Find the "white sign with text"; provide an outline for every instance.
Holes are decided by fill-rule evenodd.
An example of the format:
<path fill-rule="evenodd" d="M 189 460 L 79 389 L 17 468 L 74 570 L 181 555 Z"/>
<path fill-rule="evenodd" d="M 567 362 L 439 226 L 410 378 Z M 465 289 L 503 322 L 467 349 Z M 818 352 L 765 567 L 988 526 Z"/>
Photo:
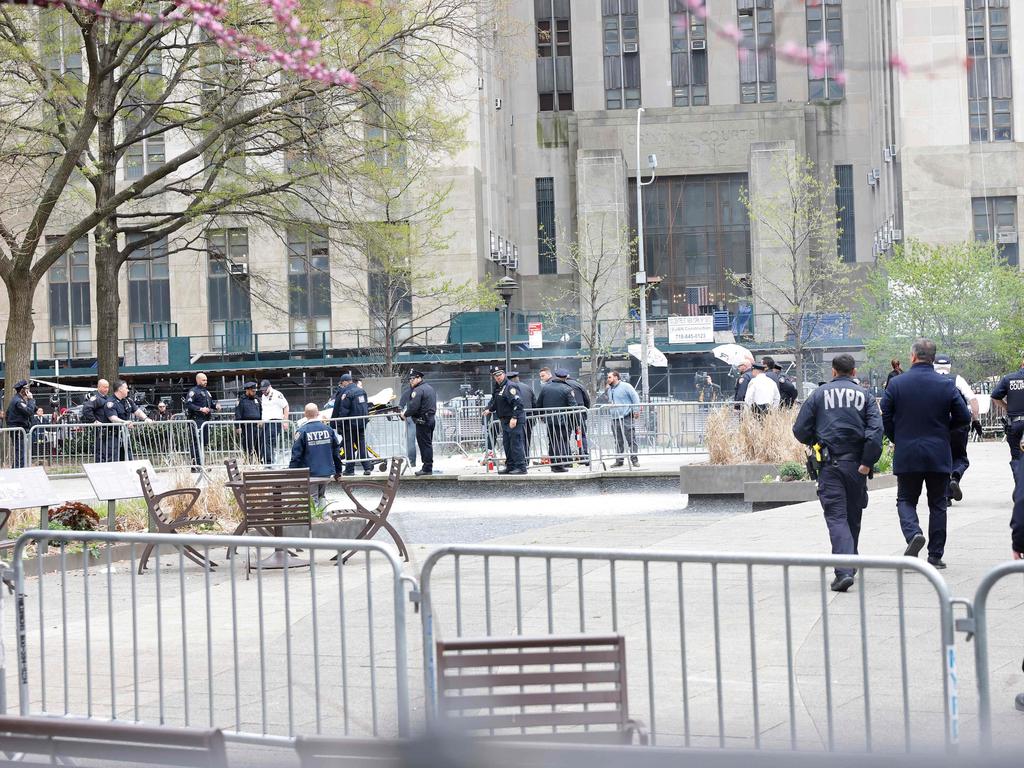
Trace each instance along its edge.
<path fill-rule="evenodd" d="M 713 316 L 709 315 L 702 316 L 668 316 L 668 339 L 670 344 L 682 344 L 709 343 L 714 341 Z"/>

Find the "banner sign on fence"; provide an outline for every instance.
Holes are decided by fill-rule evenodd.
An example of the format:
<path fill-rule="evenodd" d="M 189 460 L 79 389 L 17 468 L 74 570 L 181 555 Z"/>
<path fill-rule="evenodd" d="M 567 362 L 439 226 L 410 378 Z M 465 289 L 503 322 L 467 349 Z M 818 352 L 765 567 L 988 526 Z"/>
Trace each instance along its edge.
<path fill-rule="evenodd" d="M 541 349 L 543 346 L 543 324 L 538 322 L 528 324 L 528 329 L 529 349 Z"/>
<path fill-rule="evenodd" d="M 714 341 L 713 324 L 713 316 L 668 316 L 668 338 L 670 344 L 682 344 L 709 343 Z"/>

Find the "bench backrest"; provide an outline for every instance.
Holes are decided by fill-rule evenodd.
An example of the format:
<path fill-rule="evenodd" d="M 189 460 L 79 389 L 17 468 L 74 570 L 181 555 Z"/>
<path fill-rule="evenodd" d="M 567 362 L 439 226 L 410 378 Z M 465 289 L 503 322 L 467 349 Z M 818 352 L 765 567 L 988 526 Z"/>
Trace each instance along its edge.
<path fill-rule="evenodd" d="M 382 496 L 380 501 L 374 511 L 382 517 L 386 517 L 396 497 L 401 476 L 401 472 L 404 460 L 400 457 L 392 457 L 389 463 L 389 471 L 387 480 L 382 489 Z"/>
<path fill-rule="evenodd" d="M 220 768 L 227 765 L 224 739 L 220 730 L 150 726 L 36 717 L 0 716 L 0 741 L 4 751 L 0 753 L 0 766 L 53 765 L 57 756 L 70 763 L 74 758 L 100 760 L 105 764 L 119 762 L 150 766 L 160 765 Z M 15 753 L 24 753 L 22 759 L 12 760 Z"/>
<path fill-rule="evenodd" d="M 172 516 L 167 515 L 161 508 L 161 501 L 156 499 L 158 495 L 154 490 L 146 468 L 141 467 L 136 470 L 140 480 L 142 492 L 142 497 L 151 513 L 156 517 L 165 522 L 169 522 Z"/>
<path fill-rule="evenodd" d="M 545 730 L 551 735 L 551 726 L 578 729 L 584 727 L 621 733 L 627 728 L 628 712 L 625 650 L 625 639 L 620 635 L 557 636 L 460 639 L 436 642 L 439 712 L 469 731 L 487 731 L 500 735 L 500 731 Z"/>
<path fill-rule="evenodd" d="M 293 525 L 311 525 L 309 469 L 297 469 L 251 472 L 242 473 L 242 482 L 245 518 L 248 528 L 254 528 Z"/>

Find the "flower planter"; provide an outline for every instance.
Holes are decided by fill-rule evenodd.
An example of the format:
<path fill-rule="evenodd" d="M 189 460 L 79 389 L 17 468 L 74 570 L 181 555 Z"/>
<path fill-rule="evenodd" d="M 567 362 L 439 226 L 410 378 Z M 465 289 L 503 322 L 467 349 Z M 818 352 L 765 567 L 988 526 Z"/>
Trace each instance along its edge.
<path fill-rule="evenodd" d="M 701 464 L 680 467 L 680 492 L 692 496 L 744 496 L 745 484 L 760 482 L 765 475 L 775 476 L 778 470 L 777 465 L 767 464 L 751 464 L 721 465 Z"/>

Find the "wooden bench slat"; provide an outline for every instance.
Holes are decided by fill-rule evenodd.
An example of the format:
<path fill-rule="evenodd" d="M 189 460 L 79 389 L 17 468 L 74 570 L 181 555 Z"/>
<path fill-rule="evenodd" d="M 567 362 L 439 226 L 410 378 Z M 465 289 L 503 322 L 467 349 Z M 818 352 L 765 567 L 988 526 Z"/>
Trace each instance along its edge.
<path fill-rule="evenodd" d="M 544 652 L 510 653 L 444 655 L 444 668 L 480 668 L 510 666 L 514 667 L 560 664 L 601 664 L 616 663 L 621 659 L 617 650 L 602 651 L 558 651 Z"/>
<path fill-rule="evenodd" d="M 582 670 L 559 672 L 521 672 L 482 674 L 444 675 L 440 677 L 441 690 L 451 690 L 485 688 L 507 686 L 558 685 L 616 683 L 621 681 L 621 673 L 616 669 L 602 671 Z"/>
<path fill-rule="evenodd" d="M 574 705 L 618 703 L 622 700 L 618 690 L 580 691 L 557 691 L 468 695 L 445 696 L 441 698 L 442 705 L 447 711 L 523 706 L 546 706 L 555 705 L 570 706 Z"/>
<path fill-rule="evenodd" d="M 598 725 L 621 725 L 626 718 L 618 710 L 592 711 L 569 712 L 559 711 L 554 712 L 459 716 L 457 720 L 458 724 L 471 730 L 485 730 L 505 728 Z"/>

